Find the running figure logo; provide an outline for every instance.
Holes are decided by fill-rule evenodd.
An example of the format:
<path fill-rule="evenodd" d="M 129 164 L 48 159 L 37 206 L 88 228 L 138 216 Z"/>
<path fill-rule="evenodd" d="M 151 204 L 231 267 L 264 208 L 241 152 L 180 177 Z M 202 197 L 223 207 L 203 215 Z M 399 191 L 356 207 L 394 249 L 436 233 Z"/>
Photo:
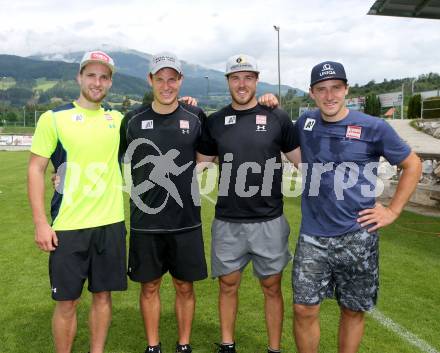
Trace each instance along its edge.
<path fill-rule="evenodd" d="M 124 157 L 124 172 L 125 184 L 124 188 L 126 192 L 130 192 L 131 198 L 138 208 L 144 212 L 150 214 L 156 214 L 164 208 L 170 196 L 183 208 L 183 203 L 177 188 L 175 184 L 170 180 L 170 175 L 178 176 L 187 169 L 188 169 L 193 162 L 191 161 L 179 167 L 174 160 L 179 156 L 180 152 L 176 149 L 172 149 L 163 154 L 157 146 L 151 140 L 143 138 L 139 138 L 131 142 Z M 131 171 L 129 167 L 134 153 L 135 149 L 142 144 L 146 144 L 154 148 L 158 155 L 147 155 L 139 162 L 133 166 L 133 170 L 139 168 L 149 163 L 154 165 L 147 179 L 135 186 L 132 185 Z M 160 206 L 152 208 L 144 203 L 140 196 L 154 187 L 159 186 L 165 189 L 167 193 L 166 198 Z"/>

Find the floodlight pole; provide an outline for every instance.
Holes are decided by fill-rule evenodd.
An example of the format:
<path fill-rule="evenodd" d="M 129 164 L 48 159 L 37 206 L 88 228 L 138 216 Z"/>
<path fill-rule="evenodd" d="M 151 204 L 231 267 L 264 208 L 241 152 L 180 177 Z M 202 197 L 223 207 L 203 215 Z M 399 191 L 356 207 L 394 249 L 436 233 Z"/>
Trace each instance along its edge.
<path fill-rule="evenodd" d="M 207 102 L 209 99 L 209 89 L 210 91 L 209 82 L 209 76 L 204 76 L 204 77 L 207 81 L 207 92 L 206 90 Z"/>
<path fill-rule="evenodd" d="M 273 25 L 274 29 L 277 33 L 278 47 L 277 45 L 278 61 L 278 88 L 279 104 L 281 108 L 281 89 L 280 70 L 280 26 Z"/>
<path fill-rule="evenodd" d="M 411 85 L 411 94 L 413 97 L 414 93 L 414 87 L 415 83 L 417 80 L 417 78 L 416 78 L 412 80 Z"/>

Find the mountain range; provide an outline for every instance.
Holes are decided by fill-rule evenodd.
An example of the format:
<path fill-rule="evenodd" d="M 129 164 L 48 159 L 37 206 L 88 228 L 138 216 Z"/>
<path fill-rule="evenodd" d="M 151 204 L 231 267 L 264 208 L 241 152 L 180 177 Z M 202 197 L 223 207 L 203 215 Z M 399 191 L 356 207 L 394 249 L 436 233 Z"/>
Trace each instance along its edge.
<path fill-rule="evenodd" d="M 224 73 L 220 71 L 211 69 L 184 61 L 182 61 L 182 65 L 184 76 L 184 80 L 181 90 L 181 95 L 190 95 L 199 98 L 205 98 L 207 95 L 212 96 L 229 96 Z M 106 51 L 114 60 L 117 68 L 117 72 L 129 76 L 145 80 L 147 75 L 152 55 L 134 50 L 126 49 L 128 50 L 119 49 L 114 51 Z M 62 61 L 70 63 L 79 63 L 84 52 L 71 52 L 69 53 L 45 54 L 37 54 L 28 58 L 48 61 Z M 269 92 L 274 94 L 278 93 L 278 85 L 271 84 L 263 82 L 259 82 L 257 92 L 259 94 Z M 289 89 L 296 90 L 298 96 L 304 95 L 303 91 L 287 85 L 281 85 L 281 95 L 286 94 Z"/>

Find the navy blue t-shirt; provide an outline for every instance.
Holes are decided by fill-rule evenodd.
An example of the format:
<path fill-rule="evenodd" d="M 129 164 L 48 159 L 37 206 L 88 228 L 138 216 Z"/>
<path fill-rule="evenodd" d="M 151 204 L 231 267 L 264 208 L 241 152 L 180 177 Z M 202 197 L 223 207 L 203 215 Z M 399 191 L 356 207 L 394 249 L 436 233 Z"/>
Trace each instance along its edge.
<path fill-rule="evenodd" d="M 352 111 L 342 120 L 334 123 L 324 121 L 319 110 L 307 112 L 300 117 L 294 126 L 297 144 L 301 149 L 301 155 L 303 166 L 302 216 L 301 233 L 316 236 L 337 236 L 360 229 L 360 225 L 357 221 L 359 211 L 368 208 L 373 208 L 375 203 L 375 197 L 377 165 L 382 155 L 390 164 L 397 165 L 407 158 L 411 151 L 409 147 L 384 120 L 356 111 Z"/>

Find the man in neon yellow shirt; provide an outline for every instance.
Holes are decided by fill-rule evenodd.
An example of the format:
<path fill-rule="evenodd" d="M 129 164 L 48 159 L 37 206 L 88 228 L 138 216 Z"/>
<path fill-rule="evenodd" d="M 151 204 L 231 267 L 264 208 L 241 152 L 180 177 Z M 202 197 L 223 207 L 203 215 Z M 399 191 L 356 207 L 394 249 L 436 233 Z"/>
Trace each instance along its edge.
<path fill-rule="evenodd" d="M 70 353 L 76 332 L 76 308 L 86 279 L 88 279 L 88 289 L 92 294 L 92 304 L 89 317 L 91 353 L 103 353 L 111 317 L 111 291 L 127 289 L 124 214 L 123 210 L 122 179 L 118 161 L 119 132 L 122 116 L 118 111 L 106 110 L 100 105 L 112 84 L 114 65 L 113 59 L 104 52 L 95 51 L 84 54 L 76 80 L 80 87 L 80 96 L 76 101 L 44 113 L 39 120 L 32 143 L 28 174 L 28 190 L 35 226 L 35 242 L 41 250 L 50 252 L 49 271 L 53 299 L 57 301 L 53 315 L 52 326 L 56 353 Z M 52 225 L 47 222 L 44 204 L 44 176 L 50 159 L 62 181 L 53 195 L 51 206 Z"/>

